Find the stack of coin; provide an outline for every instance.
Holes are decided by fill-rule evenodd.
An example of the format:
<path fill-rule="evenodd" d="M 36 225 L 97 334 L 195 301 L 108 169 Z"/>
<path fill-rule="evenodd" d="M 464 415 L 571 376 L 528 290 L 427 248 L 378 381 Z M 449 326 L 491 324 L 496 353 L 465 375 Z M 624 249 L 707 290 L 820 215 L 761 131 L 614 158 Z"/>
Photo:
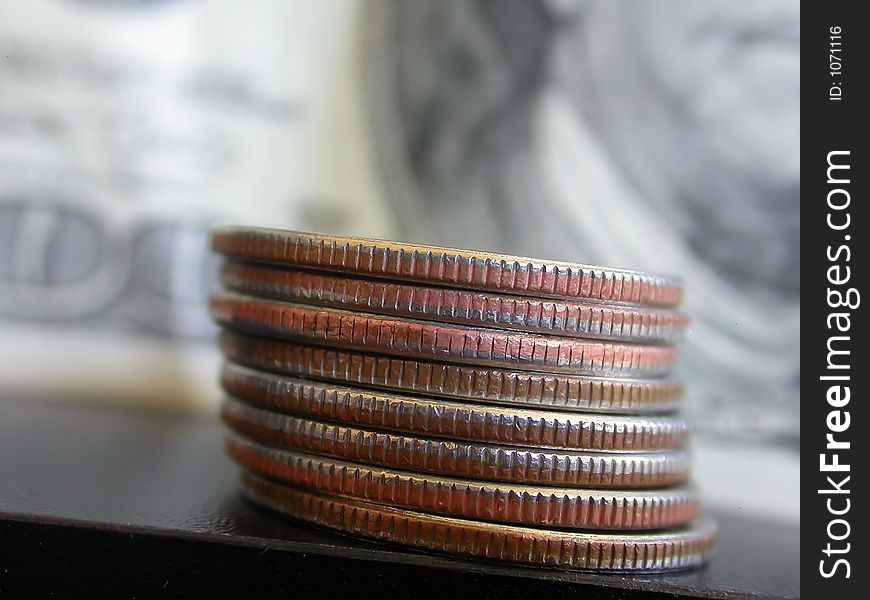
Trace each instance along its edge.
<path fill-rule="evenodd" d="M 675 358 L 674 344 L 685 333 L 688 318 L 675 310 L 682 292 L 674 280 L 638 272 L 453 249 L 288 231 L 237 227 L 214 230 L 212 248 L 226 258 L 221 272 L 223 288 L 211 300 L 212 317 L 224 328 L 219 341 L 226 360 L 220 380 L 228 395 L 222 415 L 230 430 L 228 452 L 243 468 L 243 492 L 254 502 L 293 517 L 351 534 L 451 554 L 567 568 L 656 571 L 701 565 L 713 545 L 714 525 L 698 516 L 697 492 L 687 483 L 689 426 L 676 414 L 683 388 L 667 376 Z"/>

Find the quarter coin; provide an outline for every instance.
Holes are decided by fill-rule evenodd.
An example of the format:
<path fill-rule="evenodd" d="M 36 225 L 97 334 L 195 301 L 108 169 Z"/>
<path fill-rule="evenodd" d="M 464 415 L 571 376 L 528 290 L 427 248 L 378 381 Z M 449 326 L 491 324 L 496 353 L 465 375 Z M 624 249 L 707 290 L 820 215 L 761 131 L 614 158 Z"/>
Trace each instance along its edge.
<path fill-rule="evenodd" d="M 536 526 L 631 530 L 653 529 L 683 525 L 698 515 L 698 497 L 694 490 L 687 486 L 650 491 L 591 490 L 521 485 L 457 479 L 436 475 L 393 470 L 267 446 L 231 434 L 227 441 L 228 454 L 241 466 L 287 484 L 331 495 L 340 495 L 376 503 L 449 516 Z"/>
<path fill-rule="evenodd" d="M 327 274 L 233 261 L 226 261 L 220 273 L 225 288 L 241 293 L 349 310 L 482 327 L 501 328 L 548 335 L 603 339 L 644 343 L 673 343 L 681 339 L 688 324 L 687 316 L 678 312 L 591 302 L 544 299 L 448 288 L 424 287 L 382 280 L 357 278 L 335 273 Z"/>
<path fill-rule="evenodd" d="M 229 427 L 242 435 L 273 446 L 363 463 L 411 471 L 434 473 L 452 477 L 515 482 L 532 485 L 607 488 L 640 488 L 673 485 L 685 481 L 690 463 L 686 452 L 678 450 L 649 453 L 608 453 L 529 448 L 492 444 L 483 444 L 377 431 L 331 423 L 260 409 L 230 398 L 225 403 L 221 416 Z"/>
<path fill-rule="evenodd" d="M 343 532 L 385 542 L 456 555 L 562 568 L 608 571 L 666 571 L 690 568 L 702 564 L 712 549 L 716 532 L 715 522 L 705 519 L 696 524 L 667 531 L 646 533 L 599 533 L 525 527 L 435 515 L 380 505 L 344 497 L 319 494 L 279 484 L 251 473 L 243 473 L 243 492 L 255 503 L 292 517 Z"/>
<path fill-rule="evenodd" d="M 599 375 L 656 376 L 665 374 L 674 362 L 675 352 L 673 347 L 621 343 L 546 336 L 390 317 L 361 314 L 337 309 L 264 299 L 232 293 L 217 292 L 211 296 L 210 306 L 212 317 L 223 326 L 269 337 L 297 339 L 312 343 L 385 354 L 509 368 Z"/>
<path fill-rule="evenodd" d="M 515 370 L 473 365 L 460 365 L 415 359 L 386 356 L 256 337 L 224 330 L 220 335 L 219 342 L 222 352 L 232 361 L 255 368 L 339 383 L 386 389 L 396 392 L 472 400 L 482 402 L 561 410 L 615 413 L 656 413 L 673 411 L 679 407 L 683 389 L 679 382 L 666 379 L 633 379 L 574 375 Z"/>
<path fill-rule="evenodd" d="M 643 417 L 546 411 L 414 396 L 403 396 L 372 390 L 353 388 L 266 373 L 229 363 L 222 368 L 221 383 L 230 395 L 262 408 L 286 412 L 314 419 L 388 431 L 503 445 L 602 451 L 639 451 L 678 448 L 685 445 L 691 432 L 687 424 L 681 417 L 660 415 Z"/>
<path fill-rule="evenodd" d="M 679 282 L 674 278 L 636 271 L 424 245 L 274 229 L 245 227 L 215 228 L 212 232 L 212 247 L 216 252 L 241 259 L 270 262 L 318 270 L 335 271 L 395 280 L 542 297 L 574 298 L 657 306 L 676 306 L 680 301 L 682 292 Z"/>

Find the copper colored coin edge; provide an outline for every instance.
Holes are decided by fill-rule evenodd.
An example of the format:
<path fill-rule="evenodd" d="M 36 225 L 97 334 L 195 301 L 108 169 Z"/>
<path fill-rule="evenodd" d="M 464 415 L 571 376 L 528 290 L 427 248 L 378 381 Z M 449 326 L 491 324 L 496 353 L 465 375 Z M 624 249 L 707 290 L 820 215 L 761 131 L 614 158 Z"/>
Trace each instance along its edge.
<path fill-rule="evenodd" d="M 682 298 L 682 290 L 676 278 L 629 270 L 448 248 L 275 229 L 240 227 L 213 228 L 211 235 L 212 249 L 216 252 L 245 259 L 282 264 L 294 264 L 320 270 L 350 272 L 390 279 L 421 281 L 472 289 L 486 289 L 521 295 L 556 297 L 576 297 L 641 305 L 676 306 Z"/>
<path fill-rule="evenodd" d="M 308 489 L 324 494 L 344 496 L 374 503 L 454 517 L 537 526 L 638 531 L 683 525 L 697 516 L 699 500 L 696 492 L 688 486 L 651 491 L 563 488 L 458 479 L 430 474 L 416 473 L 345 461 L 298 451 L 270 447 L 232 433 L 227 436 L 226 449 L 231 458 L 242 467 L 292 486 Z"/>
<path fill-rule="evenodd" d="M 614 413 L 656 413 L 673 411 L 681 405 L 682 385 L 672 380 L 645 380 L 549 373 L 434 362 L 298 343 L 290 340 L 276 340 L 225 330 L 219 335 L 219 344 L 224 354 L 233 361 L 257 369 L 309 377 L 352 385 L 387 389 L 401 393 L 423 394 L 449 398 L 550 409 Z"/>
<path fill-rule="evenodd" d="M 220 384 L 229 395 L 262 408 L 316 419 L 387 431 L 512 446 L 597 451 L 650 451 L 683 447 L 688 441 L 691 429 L 684 420 L 675 416 L 634 416 L 560 412 L 412 396 L 404 396 L 382 391 L 348 387 L 272 374 L 226 362 L 221 369 Z"/>
<path fill-rule="evenodd" d="M 383 317 L 330 308 L 267 300 L 238 294 L 217 292 L 211 296 L 210 309 L 212 317 L 219 325 L 269 337 L 307 340 L 311 343 L 395 355 L 527 370 L 614 375 L 637 375 L 656 376 L 665 374 L 675 362 L 675 351 L 673 347 L 555 337 L 420 321 L 391 316 Z"/>
<path fill-rule="evenodd" d="M 329 274 L 228 260 L 221 267 L 220 277 L 224 287 L 238 293 L 297 303 L 325 306 L 347 310 L 466 325 L 520 331 L 538 334 L 646 343 L 673 343 L 683 339 L 689 320 L 684 313 L 648 307 L 633 307 L 572 300 L 559 300 L 499 294 L 490 292 L 415 285 L 409 283 L 357 278 L 343 273 Z"/>
<path fill-rule="evenodd" d="M 593 533 L 544 529 L 475 521 L 403 510 L 350 499 L 307 492 L 273 482 L 246 471 L 242 477 L 243 493 L 256 503 L 289 516 L 357 536 L 450 554 L 554 567 L 610 571 L 661 571 L 685 569 L 703 564 L 711 552 L 716 534 L 715 524 L 707 518 L 692 526 L 665 533 Z"/>
<path fill-rule="evenodd" d="M 221 412 L 222 420 L 235 432 L 269 445 L 329 456 L 344 460 L 420 472 L 436 473 L 452 477 L 571 487 L 640 489 L 680 484 L 688 480 L 689 464 L 688 454 L 681 450 L 650 453 L 606 453 L 527 448 L 444 440 L 363 429 L 282 414 L 251 407 L 237 400 L 227 398 Z"/>

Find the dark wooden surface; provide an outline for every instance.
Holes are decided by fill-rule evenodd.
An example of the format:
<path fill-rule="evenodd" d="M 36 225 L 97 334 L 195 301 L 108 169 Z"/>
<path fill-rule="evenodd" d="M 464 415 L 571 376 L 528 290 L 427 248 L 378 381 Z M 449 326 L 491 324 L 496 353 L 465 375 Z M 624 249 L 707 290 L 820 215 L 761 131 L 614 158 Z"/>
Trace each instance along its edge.
<path fill-rule="evenodd" d="M 360 541 L 273 516 L 248 504 L 237 493 L 237 470 L 222 453 L 222 429 L 216 419 L 184 417 L 138 411 L 0 398 L 0 597 L 79 591 L 94 597 L 200 597 L 218 592 L 239 597 L 309 597 L 315 593 L 329 599 L 340 593 L 366 597 L 374 593 L 387 598 L 462 596 L 472 598 L 684 598 L 795 597 L 799 595 L 799 529 L 731 515 L 719 515 L 721 533 L 717 556 L 705 570 L 667 575 L 603 575 L 516 567 L 436 556 Z"/>

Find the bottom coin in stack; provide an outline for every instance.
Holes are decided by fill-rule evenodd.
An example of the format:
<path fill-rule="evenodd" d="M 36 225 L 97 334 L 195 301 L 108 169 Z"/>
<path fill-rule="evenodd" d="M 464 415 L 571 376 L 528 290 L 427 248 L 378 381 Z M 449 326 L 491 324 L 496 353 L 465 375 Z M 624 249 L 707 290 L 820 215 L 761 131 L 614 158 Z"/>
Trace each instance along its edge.
<path fill-rule="evenodd" d="M 553 567 L 609 571 L 664 571 L 690 568 L 703 564 L 712 548 L 716 528 L 714 522 L 705 519 L 691 526 L 650 533 L 599 533 L 527 527 L 447 517 L 385 506 L 360 500 L 314 493 L 278 483 L 246 471 L 242 478 L 243 491 L 248 498 L 258 504 L 286 515 L 345 533 L 422 549 L 466 556 Z"/>
<path fill-rule="evenodd" d="M 241 466 L 291 485 L 323 493 L 341 495 L 382 504 L 451 516 L 524 525 L 597 529 L 656 529 L 685 524 L 697 515 L 698 499 L 696 492 L 689 486 L 644 491 L 575 489 L 457 479 L 433 474 L 420 474 L 343 461 L 296 451 L 273 448 L 232 434 L 227 441 L 228 454 Z"/>

